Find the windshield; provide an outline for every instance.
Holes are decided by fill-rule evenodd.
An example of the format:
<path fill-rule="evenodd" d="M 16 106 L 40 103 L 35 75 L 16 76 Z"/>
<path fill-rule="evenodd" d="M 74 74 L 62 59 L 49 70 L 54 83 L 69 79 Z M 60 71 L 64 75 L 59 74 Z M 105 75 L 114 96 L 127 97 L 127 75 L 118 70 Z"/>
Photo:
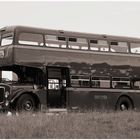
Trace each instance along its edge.
<path fill-rule="evenodd" d="M 0 78 L 0 81 L 3 82 L 13 82 L 11 81 L 16 82 L 18 81 L 18 75 L 15 73 L 11 71 L 2 71 L 2 78 Z"/>
<path fill-rule="evenodd" d="M 1 46 L 11 45 L 13 42 L 13 34 L 11 33 L 5 33 L 7 34 L 3 34 L 1 37 Z"/>
<path fill-rule="evenodd" d="M 8 71 L 4 70 L 2 70 L 2 79 L 0 79 L 0 82 L 5 82 L 25 84 L 32 84 L 43 85 L 44 76 L 42 70 L 30 67 L 20 67 L 16 66 L 18 67 L 14 68 L 12 66 L 11 70 L 13 68 L 14 71 L 10 70 L 10 67 Z"/>

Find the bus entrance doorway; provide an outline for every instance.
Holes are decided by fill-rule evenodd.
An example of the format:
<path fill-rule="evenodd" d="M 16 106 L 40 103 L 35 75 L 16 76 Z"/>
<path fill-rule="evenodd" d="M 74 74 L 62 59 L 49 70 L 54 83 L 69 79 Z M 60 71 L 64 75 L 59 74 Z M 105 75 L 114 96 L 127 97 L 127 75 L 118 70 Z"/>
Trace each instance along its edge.
<path fill-rule="evenodd" d="M 68 85 L 69 81 L 68 79 L 69 75 L 69 70 L 68 68 L 60 67 L 47 67 L 47 106 L 51 108 L 65 108 L 66 106 L 66 86 Z"/>

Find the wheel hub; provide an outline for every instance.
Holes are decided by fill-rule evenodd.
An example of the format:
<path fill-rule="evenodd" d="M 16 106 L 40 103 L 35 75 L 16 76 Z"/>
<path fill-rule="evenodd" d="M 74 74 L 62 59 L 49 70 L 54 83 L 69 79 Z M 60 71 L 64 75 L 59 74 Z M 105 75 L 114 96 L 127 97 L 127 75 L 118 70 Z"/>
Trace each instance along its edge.
<path fill-rule="evenodd" d="M 31 101 L 26 101 L 24 105 L 24 109 L 28 111 L 32 110 L 33 106 Z"/>
<path fill-rule="evenodd" d="M 127 105 L 123 103 L 123 105 L 122 103 L 120 107 L 122 111 L 127 110 L 128 110 L 128 109 Z"/>

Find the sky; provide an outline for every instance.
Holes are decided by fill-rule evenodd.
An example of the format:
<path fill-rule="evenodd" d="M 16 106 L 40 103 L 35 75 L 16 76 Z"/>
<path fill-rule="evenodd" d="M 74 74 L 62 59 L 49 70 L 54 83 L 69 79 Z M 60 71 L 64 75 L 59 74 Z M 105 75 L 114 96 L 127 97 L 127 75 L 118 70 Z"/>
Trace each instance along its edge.
<path fill-rule="evenodd" d="M 25 1 L 26 2 L 4 2 L 0 1 L 0 27 L 11 25 L 22 25 L 40 27 L 44 28 L 59 29 L 65 30 L 85 32 L 94 33 L 104 34 L 117 35 L 137 37 L 140 37 L 140 2 L 138 1 L 133 2 L 133 1 L 126 2 L 116 1 L 117 2 L 109 1 L 111 2 L 103 1 L 87 1 L 89 2 L 83 1 L 78 1 L 76 2 L 72 1 L 66 2 L 68 1 L 56 1 L 32 2 L 34 1 L 29 2 Z"/>
<path fill-rule="evenodd" d="M 100 2 L 94 1 L 76 1 L 78 2 L 72 1 L 43 1 L 41 2 L 37 1 L 33 2 L 33 1 L 28 2 L 26 1 L 22 2 L 14 1 L 16 2 L 0 1 L 0 28 L 5 26 L 16 25 L 21 25 L 53 29 L 73 31 L 92 33 L 103 34 L 123 36 L 136 37 L 140 38 L 140 1 L 130 1 L 126 2 L 116 1 L 117 2 L 109 1 L 98 1 Z M 6 73 L 3 73 L 4 77 L 8 77 L 12 75 Z"/>

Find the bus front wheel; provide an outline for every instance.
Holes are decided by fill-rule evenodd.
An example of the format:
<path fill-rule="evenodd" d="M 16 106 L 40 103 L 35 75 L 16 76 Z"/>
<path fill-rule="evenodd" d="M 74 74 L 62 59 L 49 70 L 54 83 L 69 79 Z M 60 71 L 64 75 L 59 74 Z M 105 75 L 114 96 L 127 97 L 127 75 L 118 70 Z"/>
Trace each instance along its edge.
<path fill-rule="evenodd" d="M 119 112 L 119 109 L 121 111 L 132 110 L 133 108 L 133 106 L 131 100 L 127 97 L 123 96 L 125 97 L 120 97 L 120 98 L 117 103 L 116 108 Z"/>
<path fill-rule="evenodd" d="M 32 96 L 28 94 L 25 94 L 21 95 L 21 96 L 18 100 L 16 106 L 17 110 L 20 111 L 30 112 L 35 111 L 35 102 Z"/>

